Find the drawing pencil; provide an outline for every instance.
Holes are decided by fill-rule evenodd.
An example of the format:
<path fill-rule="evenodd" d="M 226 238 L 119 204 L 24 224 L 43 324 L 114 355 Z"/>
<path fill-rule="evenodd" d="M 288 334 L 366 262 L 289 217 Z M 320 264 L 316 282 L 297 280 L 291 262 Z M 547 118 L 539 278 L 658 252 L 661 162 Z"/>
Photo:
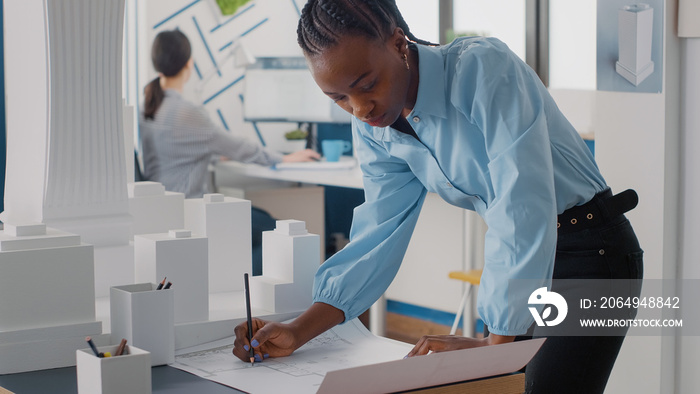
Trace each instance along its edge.
<path fill-rule="evenodd" d="M 252 319 L 250 302 L 249 285 L 249 278 L 248 273 L 244 273 L 244 280 L 245 296 L 247 319 L 248 333 L 248 337 L 249 343 L 252 342 L 253 333 L 252 330 Z M 251 365 L 254 365 L 254 359 L 255 353 L 251 343 L 249 352 Z"/>

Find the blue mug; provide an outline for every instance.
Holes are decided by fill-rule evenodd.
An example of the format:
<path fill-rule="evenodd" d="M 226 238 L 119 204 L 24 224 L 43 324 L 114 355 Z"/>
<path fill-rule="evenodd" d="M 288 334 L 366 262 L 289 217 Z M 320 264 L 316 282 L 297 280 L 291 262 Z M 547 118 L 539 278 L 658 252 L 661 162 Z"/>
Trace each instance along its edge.
<path fill-rule="evenodd" d="M 322 140 L 322 148 L 323 154 L 328 162 L 335 162 L 339 161 L 341 155 L 350 151 L 352 146 L 350 142 L 345 140 Z"/>

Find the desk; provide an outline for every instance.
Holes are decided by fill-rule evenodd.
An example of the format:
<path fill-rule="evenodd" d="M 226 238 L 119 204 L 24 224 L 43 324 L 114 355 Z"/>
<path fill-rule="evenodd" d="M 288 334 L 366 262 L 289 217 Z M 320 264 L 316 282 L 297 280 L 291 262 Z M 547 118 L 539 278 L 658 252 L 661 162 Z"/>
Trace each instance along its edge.
<path fill-rule="evenodd" d="M 0 386 L 17 394 L 34 393 L 55 393 L 68 394 L 77 393 L 77 379 L 75 366 L 54 369 L 6 375 L 0 375 Z M 185 394 L 197 393 L 202 394 L 220 394 L 243 393 L 243 392 L 196 376 L 169 366 L 152 367 L 152 393 Z"/>
<path fill-rule="evenodd" d="M 76 367 L 63 368 L 7 375 L 0 375 L 0 388 L 4 388 L 17 394 L 34 393 L 59 392 L 63 394 L 77 393 Z M 167 366 L 152 367 L 152 381 L 153 393 L 184 394 L 196 393 L 201 394 L 226 394 L 243 392 L 190 374 L 186 372 Z M 514 374 L 499 376 L 471 381 L 409 391 L 410 393 L 433 394 L 454 394 L 467 392 L 476 394 L 483 393 L 515 394 L 524 392 L 524 373 L 515 373 Z"/>
<path fill-rule="evenodd" d="M 480 394 L 478 393 L 487 394 L 491 393 L 506 394 L 520 394 L 525 392 L 525 374 L 518 372 L 516 373 L 451 384 L 407 391 L 408 393 L 431 394 L 459 394 L 463 393 Z"/>
<path fill-rule="evenodd" d="M 253 164 L 244 164 L 232 161 L 219 161 L 214 167 L 216 175 L 217 183 L 220 176 L 226 173 L 248 177 L 313 184 L 361 189 L 363 188 L 362 179 L 362 173 L 358 165 L 351 169 L 323 170 L 288 170 L 290 169 L 278 170 Z"/>

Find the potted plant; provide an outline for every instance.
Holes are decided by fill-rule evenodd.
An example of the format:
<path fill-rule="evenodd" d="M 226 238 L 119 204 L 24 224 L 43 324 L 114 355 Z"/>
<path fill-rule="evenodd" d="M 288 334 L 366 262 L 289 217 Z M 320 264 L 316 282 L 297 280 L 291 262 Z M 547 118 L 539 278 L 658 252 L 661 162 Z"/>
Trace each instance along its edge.
<path fill-rule="evenodd" d="M 305 149 L 307 145 L 307 139 L 309 135 L 308 131 L 304 130 L 300 127 L 295 129 L 287 132 L 284 135 L 286 142 L 286 151 L 292 152 Z"/>

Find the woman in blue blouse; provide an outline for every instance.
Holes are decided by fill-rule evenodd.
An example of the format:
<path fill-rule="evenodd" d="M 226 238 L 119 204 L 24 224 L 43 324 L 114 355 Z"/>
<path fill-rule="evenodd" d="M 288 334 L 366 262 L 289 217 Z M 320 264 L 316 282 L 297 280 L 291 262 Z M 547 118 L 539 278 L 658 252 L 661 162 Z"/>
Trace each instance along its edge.
<path fill-rule="evenodd" d="M 363 172 L 366 202 L 355 210 L 350 243 L 321 266 L 314 281 L 314 304 L 290 325 L 255 320 L 253 343 L 259 357 L 288 355 L 316 335 L 363 312 L 386 290 L 399 268 L 427 192 L 436 193 L 451 204 L 478 212 L 488 225 L 485 248 L 485 263 L 478 296 L 478 311 L 491 333 L 482 339 L 448 336 L 423 337 L 408 356 L 510 342 L 523 335 L 533 335 L 534 319 L 527 307 L 528 296 L 539 287 L 549 287 L 553 279 L 637 279 L 642 277 L 641 251 L 634 233 L 623 213 L 636 205 L 636 194 L 630 192 L 613 197 L 584 142 L 559 110 L 536 74 L 501 42 L 491 38 L 461 38 L 446 46 L 434 46 L 412 36 L 393 0 L 310 0 L 303 9 L 297 35 L 315 80 L 322 91 L 353 116 L 353 136 Z M 562 386 L 588 393 L 603 391 L 625 334 L 614 336 L 550 336 L 526 370 L 527 392 L 562 392 Z M 244 361 L 248 358 L 245 326 L 238 326 L 235 354 Z M 514 284 L 523 278 L 529 286 Z M 547 335 L 535 330 L 534 336 Z"/>

